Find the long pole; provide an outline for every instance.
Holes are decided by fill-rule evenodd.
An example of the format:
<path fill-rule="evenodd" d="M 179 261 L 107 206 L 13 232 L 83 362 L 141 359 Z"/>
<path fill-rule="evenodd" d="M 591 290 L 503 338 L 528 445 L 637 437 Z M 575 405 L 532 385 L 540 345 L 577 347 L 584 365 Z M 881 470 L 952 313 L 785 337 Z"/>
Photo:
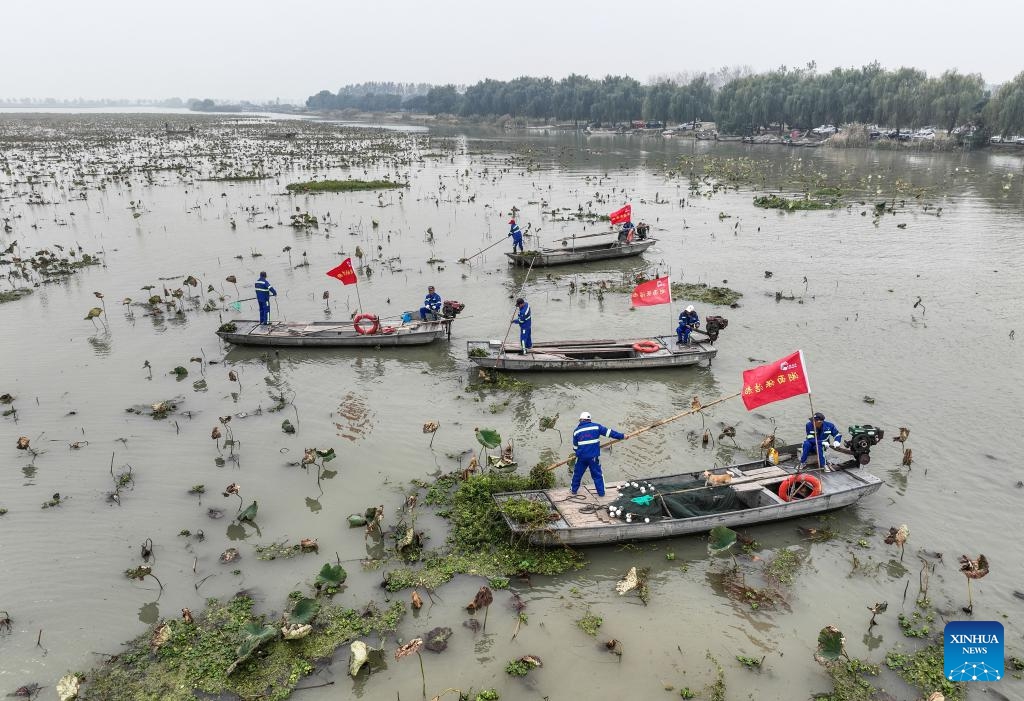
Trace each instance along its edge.
<path fill-rule="evenodd" d="M 516 317 L 514 315 L 513 318 L 510 322 L 507 330 L 502 342 L 501 348 L 499 352 L 498 365 L 500 366 L 501 359 L 505 354 L 505 346 L 512 326 L 515 322 Z M 518 293 L 517 298 L 521 297 L 524 288 L 532 271 L 533 266 L 539 255 L 536 255 L 531 258 L 531 262 Z M 532 309 L 531 311 L 531 326 L 532 324 Z"/>
<path fill-rule="evenodd" d="M 358 281 L 358 277 L 355 283 L 357 298 L 357 307 L 358 313 L 362 314 L 362 310 L 361 299 L 359 294 Z"/>
<path fill-rule="evenodd" d="M 815 447 L 815 459 L 819 468 L 824 468 L 823 461 L 819 459 L 822 455 L 818 433 L 817 429 L 814 425 L 814 412 L 811 385 L 807 371 L 807 367 L 801 349 L 800 352 L 800 364 L 804 371 L 804 375 L 807 386 L 808 392 L 807 391 L 811 415 L 810 422 L 814 439 Z"/>
<path fill-rule="evenodd" d="M 600 448 L 605 448 L 613 445 L 619 442 L 627 440 L 653 429 L 679 419 L 699 412 L 706 408 L 708 408 L 733 398 L 740 396 L 740 391 L 728 396 L 723 397 L 701 406 L 660 420 L 648 426 L 636 430 L 627 434 L 621 439 L 616 439 L 600 444 Z M 554 464 L 546 466 L 545 470 L 549 471 L 568 463 L 575 456 L 572 456 Z"/>

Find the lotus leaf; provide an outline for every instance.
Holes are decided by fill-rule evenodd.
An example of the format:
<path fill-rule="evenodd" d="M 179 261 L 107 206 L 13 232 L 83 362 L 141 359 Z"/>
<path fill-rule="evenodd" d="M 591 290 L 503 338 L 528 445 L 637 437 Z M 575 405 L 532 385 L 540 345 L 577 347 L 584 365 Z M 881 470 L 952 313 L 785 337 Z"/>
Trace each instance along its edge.
<path fill-rule="evenodd" d="M 815 659 L 820 663 L 824 664 L 828 662 L 837 660 L 841 656 L 845 655 L 844 644 L 845 646 L 845 638 L 840 630 L 832 626 L 827 626 L 819 632 L 817 650 L 815 654 Z"/>
<path fill-rule="evenodd" d="M 249 506 L 238 515 L 237 520 L 240 521 L 246 521 L 253 522 L 256 516 L 258 509 L 258 503 L 254 500 Z"/>
<path fill-rule="evenodd" d="M 296 603 L 289 615 L 289 622 L 295 624 L 308 624 L 313 620 L 320 610 L 320 602 L 314 599 L 307 598 L 303 598 Z"/>
<path fill-rule="evenodd" d="M 347 579 L 347 574 L 341 565 L 333 565 L 326 563 L 322 568 L 318 574 L 315 582 L 315 586 L 318 590 L 323 587 L 336 588 L 340 586 Z"/>
<path fill-rule="evenodd" d="M 716 555 L 724 552 L 731 548 L 737 541 L 737 533 L 731 529 L 723 526 L 716 526 L 710 532 L 707 548 L 709 555 Z"/>
<path fill-rule="evenodd" d="M 475 435 L 477 440 L 484 448 L 493 449 L 501 447 L 502 439 L 500 434 L 492 429 L 479 429 L 475 429 Z"/>
<path fill-rule="evenodd" d="M 237 659 L 226 669 L 226 675 L 231 675 L 238 665 L 247 660 L 262 645 L 276 638 L 279 633 L 278 629 L 274 626 L 250 622 L 243 627 L 244 638 L 236 651 Z"/>

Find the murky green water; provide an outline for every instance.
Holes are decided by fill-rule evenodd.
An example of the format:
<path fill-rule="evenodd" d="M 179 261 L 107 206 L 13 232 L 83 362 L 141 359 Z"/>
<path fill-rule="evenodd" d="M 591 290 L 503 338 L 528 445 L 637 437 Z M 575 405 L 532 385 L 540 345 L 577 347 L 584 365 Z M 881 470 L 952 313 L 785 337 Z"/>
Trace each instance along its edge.
<path fill-rule="evenodd" d="M 801 540 L 796 521 L 752 529 L 761 560 L 792 547 L 804 560 L 782 610 L 758 611 L 725 595 L 717 574 L 731 563 L 709 560 L 701 537 L 587 551 L 588 569 L 569 576 L 511 584 L 527 603 L 529 622 L 511 642 L 516 615 L 498 591 L 485 635 L 461 627 L 480 580 L 463 576 L 436 592 L 437 603 L 408 618 L 399 633 L 409 639 L 441 624 L 456 630 L 448 653 L 425 658 L 428 689 L 496 687 L 506 698 L 660 696 L 665 685 L 700 689 L 715 679 L 707 650 L 724 666 L 728 698 L 801 699 L 830 685 L 811 657 L 819 628 L 832 623 L 846 632 L 849 654 L 875 661 L 904 641 L 895 615 L 912 611 L 922 551 L 944 553 L 928 592 L 942 617 L 956 618 L 967 597 L 955 557 L 986 553 L 993 572 L 974 586 L 975 618 L 1004 621 L 1008 652 L 1021 656 L 1021 567 L 1016 534 L 1024 474 L 1014 457 L 1021 382 L 1024 282 L 1024 158 L 997 153 L 929 154 L 771 148 L 652 139 L 456 134 L 450 151 L 419 141 L 414 154 L 342 168 L 335 153 L 289 155 L 231 134 L 231 119 L 203 119 L 223 151 L 200 154 L 188 140 L 165 142 L 160 118 L 123 117 L 109 124 L 110 143 L 66 144 L 59 121 L 41 135 L 51 146 L 2 145 L 11 171 L 0 179 L 0 212 L 11 228 L 0 240 L 24 255 L 59 244 L 102 255 L 103 264 L 39 287 L 26 299 L 1 305 L 2 393 L 12 393 L 17 413 L 0 421 L 0 509 L 0 607 L 14 620 L 11 634 L 0 633 L 0 692 L 34 681 L 50 686 L 66 671 L 88 668 L 158 618 L 249 588 L 266 609 L 279 609 L 288 591 L 306 588 L 323 562 L 337 553 L 351 574 L 338 602 L 356 607 L 384 596 L 378 572 L 362 572 L 358 561 L 374 551 L 344 517 L 381 502 L 394 515 L 414 479 L 457 468 L 455 456 L 476 446 L 472 428 L 486 425 L 513 439 L 522 466 L 568 451 L 555 431 L 538 432 L 538 417 L 558 413 L 564 437 L 580 410 L 624 432 L 737 390 L 742 369 L 802 347 L 808 361 L 816 407 L 841 427 L 861 423 L 911 428 L 912 469 L 900 467 L 901 446 L 884 440 L 870 466 L 887 484 L 864 504 L 834 515 L 841 538 L 822 544 Z M 456 261 L 504 237 L 510 207 L 548 243 L 583 227 L 551 221 L 542 211 L 590 206 L 605 214 L 626 199 L 660 241 L 643 260 L 682 281 L 725 284 L 744 293 L 739 309 L 696 308 L 729 317 L 713 367 L 632 374 L 527 376 L 534 388 L 525 394 L 467 394 L 466 340 L 503 337 L 525 271 L 507 268 L 502 243 L 467 266 Z M 419 305 L 428 284 L 468 305 L 448 344 L 378 352 L 346 350 L 260 352 L 222 347 L 213 332 L 232 311 L 153 315 L 122 305 L 195 276 L 212 294 L 248 297 L 258 271 L 265 269 L 278 291 L 275 318 L 325 319 L 323 291 L 330 290 L 330 319 L 348 318 L 357 296 L 323 275 L 359 245 L 375 271 L 358 286 L 364 308 L 389 317 Z M 736 440 L 701 448 L 699 418 L 681 420 L 617 447 L 603 459 L 607 477 L 666 475 L 726 463 L 757 445 L 776 422 L 781 439 L 798 440 L 809 408 L 799 397 L 747 414 L 737 399 L 715 408 L 707 421 L 716 437 L 723 424 L 736 426 Z M 569 294 L 573 274 L 619 280 L 632 264 L 613 263 L 533 275 L 525 284 L 537 339 L 669 333 L 678 309 L 630 310 L 626 297 Z M 667 177 L 679 155 L 766 160 L 765 187 L 812 173 L 856 190 L 849 209 L 790 214 L 755 209 L 750 187 L 691 196 L 688 177 Z M 345 650 L 310 683 L 335 680 L 335 686 L 301 692 L 304 699 L 420 694 L 417 663 L 406 661 L 352 684 Z M 283 185 L 315 176 L 409 178 L 409 190 L 291 197 Z M 272 178 L 241 183 L 201 181 L 202 171 L 125 169 L 123 165 L 209 163 L 241 150 Z M 254 545 L 317 537 L 322 553 L 266 563 L 257 559 Z M 633 565 L 652 568 L 650 606 L 616 595 L 613 584 Z M 292 464 L 309 447 L 336 448 L 335 476 L 322 481 Z M 258 528 L 228 523 L 238 501 L 219 494 L 232 481 L 259 504 Z M 125 579 L 147 537 L 155 543 L 155 571 L 165 588 Z M 237 460 L 209 438 L 218 417 L 232 414 Z M 546 665 L 523 681 L 505 675 L 507 660 L 530 653 Z M 163 421 L 124 411 L 178 396 L 180 409 Z M 903 204 L 874 224 L 870 203 L 887 197 L 900 179 Z M 881 535 L 903 522 L 911 531 L 903 563 Z M 296 210 L 328 218 L 331 226 L 303 232 L 286 226 Z M 596 642 L 574 625 L 588 608 L 605 619 Z M 103 292 L 109 332 L 84 318 Z M 884 599 L 891 607 L 868 634 L 866 606 Z M 131 466 L 134 483 L 111 502 L 115 474 Z M 740 667 L 736 654 L 767 658 L 760 673 Z M 221 565 L 217 556 L 230 545 L 243 553 L 239 564 Z M 622 659 L 605 652 L 601 640 L 622 640 Z M 431 519 L 428 545 L 440 545 L 445 532 Z M 441 422 L 431 450 L 421 425 Z M 57 491 L 66 501 L 56 508 L 39 508 Z M 897 699 L 913 693 L 884 677 Z M 24 434 L 38 455 L 14 449 Z M 299 428 L 293 436 L 279 429 L 285 417 Z M 293 402 L 273 414 L 274 395 Z M 995 687 L 1012 698 L 1018 681 Z M 194 484 L 206 484 L 202 498 L 186 493 Z M 227 510 L 225 519 L 209 519 L 210 507 Z M 180 382 L 170 371 L 178 365 L 190 371 Z M 0 132 L 21 118 L 4 115 Z"/>

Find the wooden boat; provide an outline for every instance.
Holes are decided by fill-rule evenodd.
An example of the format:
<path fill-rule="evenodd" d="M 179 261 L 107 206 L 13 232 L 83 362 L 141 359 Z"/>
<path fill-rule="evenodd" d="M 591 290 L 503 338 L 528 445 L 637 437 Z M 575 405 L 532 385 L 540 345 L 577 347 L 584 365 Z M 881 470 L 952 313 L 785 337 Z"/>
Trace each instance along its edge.
<path fill-rule="evenodd" d="M 705 532 L 717 526 L 735 528 L 821 513 L 853 504 L 877 491 L 883 481 L 862 467 L 867 461 L 867 453 L 839 449 L 855 458 L 828 464 L 826 470 L 808 470 L 795 477 L 800 445 L 781 449 L 777 466 L 762 459 L 734 465 L 725 469 L 732 477 L 731 483 L 723 486 L 706 486 L 699 472 L 606 484 L 606 496 L 598 497 L 592 486 L 583 485 L 578 496 L 570 496 L 568 487 L 494 494 L 498 506 L 511 499 L 526 499 L 548 505 L 550 522 L 542 527 L 527 527 L 502 513 L 510 529 L 538 546 L 571 545 L 581 546 L 663 538 Z M 785 500 L 780 497 L 780 486 L 791 477 L 802 489 L 808 476 L 820 482 L 820 495 Z M 612 516 L 609 507 L 615 505 L 652 514 L 626 522 L 625 516 Z M 686 517 L 672 516 L 672 510 L 690 512 L 689 506 L 680 506 L 681 500 L 708 508 L 693 508 L 705 513 Z M 642 494 L 635 484 L 654 497 L 647 506 L 638 506 L 631 499 Z"/>
<path fill-rule="evenodd" d="M 636 239 L 630 243 L 620 243 L 616 241 L 582 245 L 573 245 L 571 237 L 562 239 L 563 248 L 545 248 L 538 251 L 528 251 L 520 253 L 505 253 L 515 265 L 527 267 L 532 266 L 539 267 L 622 258 L 639 255 L 656 243 L 657 239 L 647 238 L 642 240 Z"/>
<path fill-rule="evenodd" d="M 423 345 L 445 337 L 450 338 L 451 317 L 435 320 L 416 320 L 391 327 L 383 325 L 377 333 L 359 334 L 352 322 L 321 321 L 315 322 L 273 322 L 268 325 L 262 325 L 256 320 L 236 320 L 223 325 L 216 333 L 222 339 L 233 344 L 281 347 L 381 347 Z"/>
<path fill-rule="evenodd" d="M 568 340 L 536 343 L 528 354 L 522 355 L 520 346 L 499 341 L 467 341 L 468 359 L 479 367 L 509 371 L 556 371 L 649 369 L 693 365 L 705 360 L 709 363 L 718 350 L 709 340 L 699 341 L 694 331 L 689 345 L 677 345 L 675 336 L 660 336 L 619 340 Z"/>

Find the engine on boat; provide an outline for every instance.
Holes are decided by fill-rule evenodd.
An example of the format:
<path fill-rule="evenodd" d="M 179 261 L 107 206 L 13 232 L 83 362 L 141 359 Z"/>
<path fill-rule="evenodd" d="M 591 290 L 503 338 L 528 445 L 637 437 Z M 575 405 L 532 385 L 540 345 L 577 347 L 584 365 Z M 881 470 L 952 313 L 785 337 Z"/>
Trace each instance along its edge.
<path fill-rule="evenodd" d="M 850 450 L 853 455 L 855 461 L 860 465 L 867 465 L 870 461 L 870 448 L 882 440 L 884 433 L 883 429 L 868 425 L 856 425 L 849 427 L 850 439 L 846 441 L 846 445 Z"/>
<path fill-rule="evenodd" d="M 711 342 L 716 341 L 721 330 L 725 329 L 728 325 L 728 319 L 716 315 L 706 316 L 705 330 Z"/>
<path fill-rule="evenodd" d="M 466 305 L 463 303 L 453 300 L 445 300 L 442 307 L 442 317 L 446 319 L 454 319 L 457 315 L 463 311 Z"/>

